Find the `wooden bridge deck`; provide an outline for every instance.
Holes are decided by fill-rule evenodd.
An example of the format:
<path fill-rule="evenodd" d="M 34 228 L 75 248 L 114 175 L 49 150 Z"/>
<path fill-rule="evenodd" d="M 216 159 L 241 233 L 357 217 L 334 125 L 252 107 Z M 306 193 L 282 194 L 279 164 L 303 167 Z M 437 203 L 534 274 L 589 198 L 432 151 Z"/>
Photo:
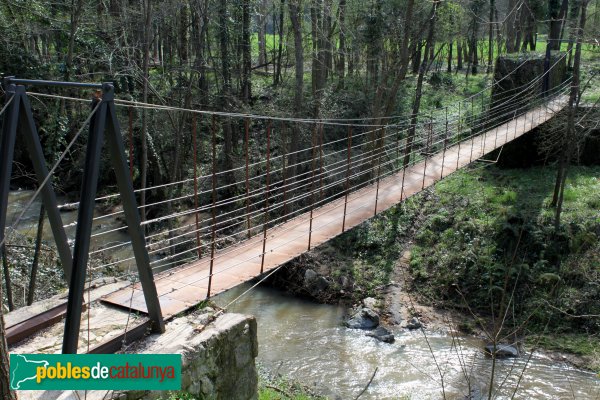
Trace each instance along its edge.
<path fill-rule="evenodd" d="M 444 155 L 442 151 L 406 169 L 404 181 L 404 193 L 401 194 L 402 182 L 402 171 L 382 179 L 379 184 L 377 207 L 378 213 L 390 208 L 404 199 L 421 191 L 437 181 L 520 136 L 548 120 L 557 112 L 563 109 L 567 102 L 566 97 L 561 97 L 474 138 L 448 148 Z M 164 318 L 169 319 L 206 299 L 209 275 L 210 257 L 205 257 L 197 261 L 157 274 L 155 280 Z M 263 246 L 262 234 L 215 253 L 211 295 L 215 295 L 260 275 Z M 268 230 L 264 264 L 265 274 L 308 250 L 310 216 L 307 212 L 279 226 Z M 311 249 L 342 233 L 342 225 L 344 210 L 344 198 L 342 197 L 313 210 Z M 376 185 L 372 184 L 348 195 L 345 226 L 347 230 L 374 216 L 375 208 Z M 143 312 L 147 311 L 141 287 L 138 283 L 133 289 L 127 288 L 116 291 L 102 298 L 104 302 Z M 425 181 L 423 174 L 426 162 Z"/>

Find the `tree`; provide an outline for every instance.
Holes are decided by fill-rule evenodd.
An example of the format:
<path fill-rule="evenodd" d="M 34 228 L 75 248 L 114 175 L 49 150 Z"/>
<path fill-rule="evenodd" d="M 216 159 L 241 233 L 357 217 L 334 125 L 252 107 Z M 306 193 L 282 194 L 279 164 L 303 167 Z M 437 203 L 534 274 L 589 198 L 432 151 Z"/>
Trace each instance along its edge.
<path fill-rule="evenodd" d="M 548 10 L 550 21 L 547 46 L 552 50 L 560 50 L 560 40 L 563 27 L 565 24 L 566 15 L 568 8 L 568 0 L 550 0 L 548 3 Z"/>
<path fill-rule="evenodd" d="M 144 21 L 143 30 L 143 77 L 142 102 L 148 103 L 149 81 L 150 77 L 149 73 L 150 67 L 151 26 L 152 18 L 151 0 L 142 0 Z M 140 163 L 141 187 L 143 189 L 147 188 L 148 161 L 148 145 L 147 141 L 148 133 L 148 118 L 145 108 L 142 112 L 142 130 L 141 147 L 142 151 Z M 146 190 L 142 190 L 140 197 L 140 206 L 142 223 L 145 219 Z"/>
<path fill-rule="evenodd" d="M 278 29 L 278 41 L 277 56 L 275 68 L 274 79 L 274 86 L 277 86 L 281 82 L 282 78 L 282 63 L 284 35 L 284 22 L 285 4 L 285 0 L 280 0 L 279 14 Z"/>
<path fill-rule="evenodd" d="M 257 16 L 258 36 L 258 65 L 265 68 L 265 72 L 268 71 L 268 65 L 266 45 L 266 30 L 267 8 L 267 0 L 261 0 Z"/>
<path fill-rule="evenodd" d="M 344 85 L 345 69 L 346 60 L 345 56 L 347 51 L 346 40 L 346 0 L 339 0 L 338 15 L 339 34 L 338 59 L 336 71 L 339 79 L 339 86 L 341 89 Z"/>
<path fill-rule="evenodd" d="M 302 31 L 300 15 L 301 4 L 301 0 L 288 0 L 289 12 L 294 38 L 295 71 L 294 107 L 296 115 L 302 115 L 303 104 L 304 66 L 304 56 L 302 36 Z M 292 135 L 288 165 L 292 165 L 289 175 L 292 179 L 296 174 L 296 166 L 298 158 L 297 151 L 299 148 L 299 139 L 300 133 L 297 129 L 296 124 L 296 132 Z"/>
<path fill-rule="evenodd" d="M 488 60 L 487 73 L 491 73 L 493 66 L 492 67 L 493 60 L 493 47 L 494 49 L 493 42 L 494 24 L 494 20 L 495 4 L 495 0 L 490 0 L 489 20 L 488 37 Z"/>
<path fill-rule="evenodd" d="M 417 80 L 410 123 L 407 139 L 407 143 L 404 158 L 403 164 L 405 168 L 409 165 L 412 148 L 416 132 L 416 128 L 422 95 L 422 89 L 425 72 L 428 68 L 429 56 L 429 48 L 434 45 L 435 24 L 437 17 L 437 8 L 440 1 L 438 0 L 434 0 L 431 10 L 429 21 L 429 28 L 425 46 L 424 59 L 420 66 L 419 74 Z"/>
<path fill-rule="evenodd" d="M 576 35 L 577 41 L 574 59 L 573 75 L 570 90 L 566 131 L 564 136 L 563 149 L 560 159 L 557 174 L 552 205 L 556 207 L 555 212 L 555 230 L 559 231 L 560 225 L 560 220 L 564 196 L 564 192 L 568 169 L 574 149 L 575 141 L 575 116 L 579 103 L 581 53 L 586 21 L 586 10 L 590 0 L 581 0 L 579 13 L 580 17 Z"/>
<path fill-rule="evenodd" d="M 242 61 L 242 70 L 241 95 L 244 102 L 249 103 L 251 96 L 251 54 L 250 31 L 250 0 L 243 0 L 242 7 Z"/>

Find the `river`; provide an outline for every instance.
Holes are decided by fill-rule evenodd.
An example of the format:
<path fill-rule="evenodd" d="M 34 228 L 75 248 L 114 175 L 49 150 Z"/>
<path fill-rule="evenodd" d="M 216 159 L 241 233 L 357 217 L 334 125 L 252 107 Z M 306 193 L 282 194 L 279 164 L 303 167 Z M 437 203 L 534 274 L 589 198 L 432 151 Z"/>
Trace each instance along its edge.
<path fill-rule="evenodd" d="M 115 230 L 122 227 L 124 223 L 113 216 L 104 217 L 101 209 L 97 206 L 94 211 L 94 217 L 97 218 L 93 223 L 90 247 L 91 252 L 107 246 L 129 242 L 130 239 L 126 229 Z M 28 190 L 9 191 L 6 226 L 11 227 L 14 223 L 30 200 L 33 192 Z M 41 196 L 39 196 L 24 213 L 16 228 L 19 233 L 35 239 L 41 203 Z M 65 232 L 72 245 L 75 235 L 78 210 L 65 210 L 60 213 L 65 228 Z M 97 253 L 106 257 L 111 257 L 103 260 L 97 260 L 97 262 L 108 261 L 114 262 L 132 257 L 133 253 L 130 243 L 111 250 L 109 256 Z M 54 240 L 52 231 L 49 221 L 46 216 L 43 234 L 43 240 L 53 245 Z M 130 261 L 115 263 L 114 270 L 128 270 L 134 264 Z M 60 205 L 65 202 L 64 198 L 59 197 L 58 201 Z M 92 255 L 90 260 L 94 261 L 96 255 Z M 96 236 L 101 233 L 101 236 Z"/>
<path fill-rule="evenodd" d="M 379 368 L 370 386 L 360 399 L 442 399 L 442 387 L 438 365 L 444 376 L 444 388 L 448 399 L 462 399 L 469 391 L 466 377 L 470 377 L 473 399 L 487 398 L 492 361 L 481 352 L 483 343 L 477 338 L 465 336 L 455 340 L 448 334 L 427 332 L 427 340 L 420 331 L 394 330 L 396 342 L 388 345 L 366 336 L 363 331 L 347 329 L 341 325 L 346 311 L 342 306 L 319 304 L 288 296 L 274 289 L 257 287 L 230 307 L 228 311 L 255 315 L 258 322 L 259 360 L 266 368 L 298 381 L 331 398 L 354 399 L 365 386 L 376 368 Z M 510 398 L 522 372 L 526 368 L 514 398 L 524 399 L 600 399 L 600 381 L 595 374 L 578 370 L 555 362 L 537 353 L 532 355 L 528 363 L 529 354 L 513 359 L 497 360 L 495 398 Z M 213 301 L 223 307 L 251 286 L 246 284 L 216 297 Z"/>

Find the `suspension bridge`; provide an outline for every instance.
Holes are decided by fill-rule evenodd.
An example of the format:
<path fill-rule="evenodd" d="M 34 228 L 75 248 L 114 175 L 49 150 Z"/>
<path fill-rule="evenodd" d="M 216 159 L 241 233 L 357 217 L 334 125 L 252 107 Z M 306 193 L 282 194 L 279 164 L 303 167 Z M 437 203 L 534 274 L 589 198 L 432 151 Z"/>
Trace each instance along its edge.
<path fill-rule="evenodd" d="M 119 313 L 144 315 L 134 324 L 124 324 L 130 340 L 150 326 L 161 332 L 165 322 L 208 298 L 247 281 L 270 274 L 294 258 L 386 210 L 541 125 L 565 108 L 570 84 L 568 79 L 543 93 L 540 89 L 543 75 L 526 84 L 498 92 L 499 81 L 475 95 L 426 115 L 374 119 L 348 120 L 283 118 L 179 108 L 114 99 L 111 85 L 82 87 L 103 90 L 103 96 L 92 101 L 92 111 L 81 130 L 90 123 L 84 179 L 77 223 L 63 225 L 59 211 L 74 204 L 58 204 L 50 183 L 54 169 L 45 169 L 27 97 L 31 95 L 84 103 L 90 100 L 25 91 L 25 87 L 37 82 L 14 79 L 5 83 L 9 95 L 2 111 L 14 119 L 5 118 L 2 148 L 4 158 L 12 161 L 11 131 L 25 125 L 30 149 L 40 184 L 37 193 L 43 196 L 70 289 L 68 303 L 40 315 L 15 322 L 8 330 L 9 342 L 17 342 L 37 329 L 66 317 L 63 352 L 78 352 L 86 275 L 116 267 L 134 283 L 103 294 L 96 299 Z M 158 113 L 175 113 L 188 123 L 192 173 L 179 180 L 133 190 L 133 144 L 132 113 L 136 108 Z M 106 130 L 119 192 L 96 197 L 102 134 Z M 240 129 L 241 154 L 224 168 L 218 158 L 227 145 L 222 134 L 225 129 Z M 5 164 L 0 173 L 3 190 L 0 207 L 0 226 L 4 232 L 10 167 Z M 124 214 L 126 225 L 92 233 L 94 224 Z M 93 215 L 95 204 L 120 201 L 121 205 L 104 214 Z M 113 351 L 120 346 L 123 336 L 90 351 L 95 352 Z M 128 239 L 117 243 L 102 238 L 116 232 L 128 232 Z M 73 253 L 66 238 L 65 229 L 76 228 Z M 131 255 L 115 261 L 110 255 L 125 247 Z M 129 129 L 121 130 L 118 117 L 129 116 Z M 138 206 L 141 193 L 157 201 Z M 128 160 L 123 138 L 130 144 Z"/>

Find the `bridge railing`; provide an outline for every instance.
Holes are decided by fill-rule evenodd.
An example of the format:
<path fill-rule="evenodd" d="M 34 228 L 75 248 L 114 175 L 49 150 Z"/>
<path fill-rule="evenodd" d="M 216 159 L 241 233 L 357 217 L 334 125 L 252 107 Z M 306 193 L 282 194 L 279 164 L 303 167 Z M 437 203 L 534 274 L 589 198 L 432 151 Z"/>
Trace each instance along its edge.
<path fill-rule="evenodd" d="M 201 117 L 211 123 L 198 123 L 198 136 L 204 138 L 200 154 L 209 158 L 197 163 L 197 177 L 189 177 L 178 185 L 178 196 L 149 203 L 145 209 L 160 208 L 164 212 L 164 203 L 172 203 L 172 213 L 147 220 L 150 255 L 154 256 L 153 267 L 158 270 L 209 256 L 216 250 L 223 249 L 249 237 L 260 237 L 267 230 L 329 202 L 423 161 L 446 148 L 461 143 L 468 152 L 477 134 L 501 125 L 509 118 L 517 117 L 547 100 L 516 92 L 514 98 L 485 109 L 484 114 L 472 115 L 462 105 L 461 113 L 449 111 L 447 120 L 438 113 L 430 115 L 417 123 L 412 144 L 408 146 L 409 122 L 403 120 L 381 126 L 323 121 L 255 120 L 249 117 L 210 115 Z M 242 128 L 239 145 L 242 152 L 236 161 L 236 166 L 228 172 L 221 169 L 219 156 L 224 147 L 221 124 L 225 118 L 237 119 L 238 123 L 234 125 Z M 293 134 L 302 135 L 303 148 L 290 150 Z M 134 261 L 125 259 L 111 262 L 101 267 Z M 561 87 L 555 88 L 554 95 L 560 94 L 569 83 L 565 82 Z M 169 220 L 176 221 L 170 228 L 165 224 Z M 212 160 L 212 147 L 217 158 Z M 248 136 L 244 135 L 247 120 Z M 269 155 L 265 149 L 269 141 Z M 124 243 L 107 247 L 112 249 Z M 516 105 L 521 112 L 514 112 Z"/>
<path fill-rule="evenodd" d="M 121 131 L 127 143 L 130 172 L 138 188 L 134 190 L 139 204 L 144 192 L 146 203 L 138 209 L 145 217 L 142 223 L 146 233 L 146 245 L 152 269 L 156 272 L 207 257 L 218 263 L 219 252 L 248 238 L 266 238 L 269 230 L 305 213 L 312 214 L 322 205 L 370 185 L 378 186 L 381 180 L 421 163 L 426 164 L 435 155 L 457 145 L 460 154 L 469 154 L 473 162 L 475 138 L 483 132 L 491 130 L 564 93 L 569 81 L 552 90 L 551 98 L 540 98 L 531 88 L 534 82 L 515 88 L 502 102 L 491 102 L 489 89 L 460 102 L 419 115 L 413 127 L 408 116 L 387 118 L 379 125 L 373 120 L 327 120 L 261 116 L 189 109 L 115 100 L 119 120 L 131 122 Z M 120 195 L 108 192 L 95 200 L 112 211 L 94 217 L 94 224 L 101 227 L 92 233 L 92 247 L 89 254 L 93 262 L 92 273 L 133 277 L 131 271 L 135 261 L 125 228 L 104 223 L 121 217 Z M 147 188 L 139 188 L 140 143 L 142 134 L 148 135 L 151 162 L 163 170 L 160 177 L 150 177 Z M 170 127 L 178 127 L 178 139 L 166 145 L 153 142 L 154 135 Z M 179 152 L 180 166 L 161 164 L 159 151 Z M 148 132 L 141 133 L 141 113 L 146 113 Z M 114 241 L 115 233 L 123 233 L 120 240 Z M 374 199 L 373 214 L 377 212 L 377 199 Z"/>

